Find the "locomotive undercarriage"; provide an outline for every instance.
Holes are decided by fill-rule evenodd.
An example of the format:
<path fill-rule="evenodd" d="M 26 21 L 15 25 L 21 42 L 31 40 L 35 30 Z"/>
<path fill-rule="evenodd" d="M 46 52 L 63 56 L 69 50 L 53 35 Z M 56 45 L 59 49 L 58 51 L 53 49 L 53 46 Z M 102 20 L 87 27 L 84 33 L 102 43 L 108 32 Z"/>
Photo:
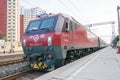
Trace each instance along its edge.
<path fill-rule="evenodd" d="M 24 48 L 24 50 L 29 52 L 29 55 L 31 52 L 31 55 L 26 56 L 27 61 L 31 62 L 30 63 L 30 67 L 35 70 L 45 71 L 49 71 L 54 70 L 54 69 L 66 64 L 76 60 L 89 54 L 93 52 L 94 52 L 99 49 L 98 47 L 90 48 L 85 48 L 77 49 L 68 47 L 66 48 L 63 46 L 59 47 L 61 46 L 56 46 L 52 47 L 54 46 L 51 46 L 47 47 L 49 46 L 42 47 L 38 46 L 40 47 L 28 47 Z M 51 55 L 51 56 L 49 55 L 50 53 Z M 35 54 L 32 54 L 33 53 Z"/>
<path fill-rule="evenodd" d="M 101 48 L 93 47 L 95 48 L 89 48 L 79 49 L 69 50 L 67 51 L 67 55 L 65 60 L 65 64 L 72 62 L 80 58 L 90 54 L 98 50 L 99 49 Z"/>

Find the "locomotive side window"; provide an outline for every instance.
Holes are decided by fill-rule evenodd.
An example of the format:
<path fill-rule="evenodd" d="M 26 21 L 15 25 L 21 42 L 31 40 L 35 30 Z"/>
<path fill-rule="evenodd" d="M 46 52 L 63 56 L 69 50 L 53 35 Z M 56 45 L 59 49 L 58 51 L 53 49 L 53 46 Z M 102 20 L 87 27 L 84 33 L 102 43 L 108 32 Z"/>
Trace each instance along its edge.
<path fill-rule="evenodd" d="M 39 24 L 40 26 L 41 21 L 35 21 L 31 22 L 27 30 L 28 31 L 32 30 L 36 30 L 39 29 Z"/>
<path fill-rule="evenodd" d="M 54 22 L 54 18 L 48 18 L 50 19 L 43 20 L 41 24 L 40 29 L 44 28 L 48 28 L 52 27 Z"/>
<path fill-rule="evenodd" d="M 69 29 L 69 24 L 70 23 L 66 22 L 65 27 L 65 31 L 67 32 L 71 31 Z"/>

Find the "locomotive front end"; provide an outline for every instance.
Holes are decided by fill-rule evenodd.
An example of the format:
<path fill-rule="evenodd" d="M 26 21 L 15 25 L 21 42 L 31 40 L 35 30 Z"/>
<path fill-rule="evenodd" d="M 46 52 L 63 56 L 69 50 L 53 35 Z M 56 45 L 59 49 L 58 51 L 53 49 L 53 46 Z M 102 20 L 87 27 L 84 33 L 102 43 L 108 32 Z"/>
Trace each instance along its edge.
<path fill-rule="evenodd" d="M 30 67 L 33 69 L 42 70 L 54 68 L 53 63 L 54 65 L 54 59 L 55 61 L 54 56 L 54 50 L 52 44 L 52 38 L 53 38 L 52 34 L 47 35 L 41 34 L 42 35 L 38 35 L 26 36 L 26 37 L 23 41 L 23 49 L 26 56 L 25 59 L 30 62 Z"/>
<path fill-rule="evenodd" d="M 54 69 L 55 67 L 54 65 L 55 61 L 54 54 L 55 56 L 54 52 L 55 54 L 52 44 L 52 38 L 54 38 L 54 30 L 55 22 L 57 18 L 56 16 L 52 16 L 54 17 L 50 17 L 36 20 L 31 21 L 28 26 L 24 34 L 23 45 L 23 50 L 25 55 L 26 55 L 25 59 L 29 62 L 30 62 L 30 66 L 32 69 L 39 70 L 47 70 Z"/>

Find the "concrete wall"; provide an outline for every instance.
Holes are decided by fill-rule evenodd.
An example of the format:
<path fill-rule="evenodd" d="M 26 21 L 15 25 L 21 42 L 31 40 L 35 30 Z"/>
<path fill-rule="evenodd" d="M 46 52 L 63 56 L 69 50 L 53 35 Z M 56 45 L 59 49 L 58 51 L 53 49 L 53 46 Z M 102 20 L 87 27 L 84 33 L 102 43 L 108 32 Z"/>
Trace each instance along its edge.
<path fill-rule="evenodd" d="M 3 52 L 5 50 L 5 52 L 9 52 L 11 48 L 11 42 L 5 42 L 5 49 L 4 49 L 3 45 L 0 45 L 0 52 Z M 15 52 L 23 51 L 22 48 L 22 47 L 21 43 L 16 42 L 12 42 L 13 48 Z"/>

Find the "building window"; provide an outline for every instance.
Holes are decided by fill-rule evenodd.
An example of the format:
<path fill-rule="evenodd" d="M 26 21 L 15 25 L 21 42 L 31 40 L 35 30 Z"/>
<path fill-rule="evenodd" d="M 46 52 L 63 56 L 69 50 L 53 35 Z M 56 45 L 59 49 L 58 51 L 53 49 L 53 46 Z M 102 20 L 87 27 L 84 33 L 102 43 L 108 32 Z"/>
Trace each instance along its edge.
<path fill-rule="evenodd" d="M 1 46 L 1 49 L 4 49 L 4 46 Z"/>
<path fill-rule="evenodd" d="M 12 31 L 10 29 L 7 31 Z"/>
<path fill-rule="evenodd" d="M 8 7 L 11 8 L 11 6 Z"/>
<path fill-rule="evenodd" d="M 15 46 L 11 46 L 14 48 L 15 48 Z M 14 39 L 13 41 L 15 41 Z"/>
<path fill-rule="evenodd" d="M 13 40 L 14 42 L 16 41 L 14 40 Z M 15 47 L 16 46 L 12 47 L 15 48 Z"/>
<path fill-rule="evenodd" d="M 8 28 L 11 28 L 11 26 L 8 26 Z"/>
<path fill-rule="evenodd" d="M 8 36 L 8 38 L 11 38 L 11 36 Z"/>

